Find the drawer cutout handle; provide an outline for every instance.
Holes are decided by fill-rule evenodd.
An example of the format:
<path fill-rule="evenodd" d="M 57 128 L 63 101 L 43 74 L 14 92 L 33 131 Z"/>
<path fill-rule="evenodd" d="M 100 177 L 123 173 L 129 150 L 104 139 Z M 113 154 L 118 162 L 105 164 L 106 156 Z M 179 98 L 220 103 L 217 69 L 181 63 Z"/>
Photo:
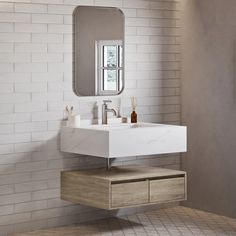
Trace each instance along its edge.
<path fill-rule="evenodd" d="M 184 174 L 180 174 L 178 175 L 165 176 L 155 177 L 144 178 L 136 179 L 127 180 L 113 181 L 111 183 L 112 185 L 126 183 L 130 183 L 147 181 L 156 180 L 168 179 L 172 179 L 181 177 L 184 178 L 185 176 Z"/>

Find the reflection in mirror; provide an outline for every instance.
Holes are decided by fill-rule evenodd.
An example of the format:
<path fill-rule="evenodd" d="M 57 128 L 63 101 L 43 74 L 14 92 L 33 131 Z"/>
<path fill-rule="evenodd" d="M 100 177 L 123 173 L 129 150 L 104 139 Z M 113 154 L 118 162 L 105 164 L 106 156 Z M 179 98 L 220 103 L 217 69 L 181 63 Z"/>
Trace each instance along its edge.
<path fill-rule="evenodd" d="M 105 95 L 110 92 L 112 92 L 116 94 L 120 91 L 122 90 L 122 73 L 123 69 L 122 64 L 122 41 L 118 40 L 98 40 L 97 43 L 97 66 L 98 64 L 97 71 L 97 80 L 98 84 L 97 86 L 99 95 Z"/>
<path fill-rule="evenodd" d="M 74 21 L 75 25 L 74 32 L 74 45 L 75 55 L 73 87 L 77 96 L 91 96 L 114 95 L 120 94 L 123 90 L 124 86 L 124 64 L 123 66 L 124 58 L 124 15 L 118 8 L 83 6 L 76 7 L 74 14 Z"/>

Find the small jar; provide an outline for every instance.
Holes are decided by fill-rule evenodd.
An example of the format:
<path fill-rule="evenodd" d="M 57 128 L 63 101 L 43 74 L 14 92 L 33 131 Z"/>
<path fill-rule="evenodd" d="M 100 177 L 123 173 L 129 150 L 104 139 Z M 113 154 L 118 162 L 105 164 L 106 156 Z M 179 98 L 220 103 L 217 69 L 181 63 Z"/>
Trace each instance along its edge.
<path fill-rule="evenodd" d="M 131 114 L 131 123 L 137 123 L 137 114 L 134 109 L 133 112 Z"/>

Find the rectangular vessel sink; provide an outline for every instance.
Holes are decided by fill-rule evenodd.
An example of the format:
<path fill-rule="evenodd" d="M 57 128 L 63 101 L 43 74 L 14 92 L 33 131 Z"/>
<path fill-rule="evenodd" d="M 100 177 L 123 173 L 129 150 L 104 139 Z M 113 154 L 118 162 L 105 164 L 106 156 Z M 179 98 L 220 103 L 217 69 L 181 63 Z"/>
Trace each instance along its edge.
<path fill-rule="evenodd" d="M 98 156 L 106 158 L 114 158 L 131 156 L 146 155 L 171 153 L 184 152 L 186 151 L 186 126 L 167 125 L 150 123 L 139 123 L 135 124 L 127 123 L 122 123 L 120 124 L 98 125 L 90 125 L 77 128 L 63 127 L 61 131 L 61 151 L 66 152 L 82 154 L 87 155 Z"/>

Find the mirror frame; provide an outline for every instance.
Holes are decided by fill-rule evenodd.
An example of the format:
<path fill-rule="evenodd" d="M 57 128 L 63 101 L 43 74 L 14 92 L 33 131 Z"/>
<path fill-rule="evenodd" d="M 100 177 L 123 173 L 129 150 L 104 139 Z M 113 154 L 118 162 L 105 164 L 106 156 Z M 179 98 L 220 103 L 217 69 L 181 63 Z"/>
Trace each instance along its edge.
<path fill-rule="evenodd" d="M 119 95 L 124 91 L 125 87 L 125 41 L 125 15 L 123 11 L 120 8 L 116 7 L 96 6 L 95 6 L 80 5 L 76 6 L 73 12 L 73 30 L 72 35 L 73 33 L 72 42 L 73 47 L 72 56 L 73 65 L 72 68 L 73 71 L 72 76 L 73 76 L 72 83 L 72 88 L 75 95 L 81 97 L 94 97 L 99 96 L 97 97 L 108 96 L 115 96 Z M 97 94 L 91 95 L 81 95 L 78 90 L 77 92 L 76 85 L 76 77 L 77 79 L 76 67 L 77 63 L 76 56 L 78 52 L 76 52 L 76 43 L 77 39 L 76 35 L 77 35 L 76 30 L 75 17 L 77 12 L 80 7 L 91 7 L 101 9 L 115 9 L 121 12 L 123 23 L 123 35 L 122 39 L 123 43 L 123 56 L 122 61 L 123 61 L 122 80 L 122 86 L 121 90 L 116 93 L 103 95 L 95 95 Z M 96 75 L 93 76 L 95 77 L 94 79 L 96 80 Z M 96 71 L 96 66 L 95 69 Z"/>

